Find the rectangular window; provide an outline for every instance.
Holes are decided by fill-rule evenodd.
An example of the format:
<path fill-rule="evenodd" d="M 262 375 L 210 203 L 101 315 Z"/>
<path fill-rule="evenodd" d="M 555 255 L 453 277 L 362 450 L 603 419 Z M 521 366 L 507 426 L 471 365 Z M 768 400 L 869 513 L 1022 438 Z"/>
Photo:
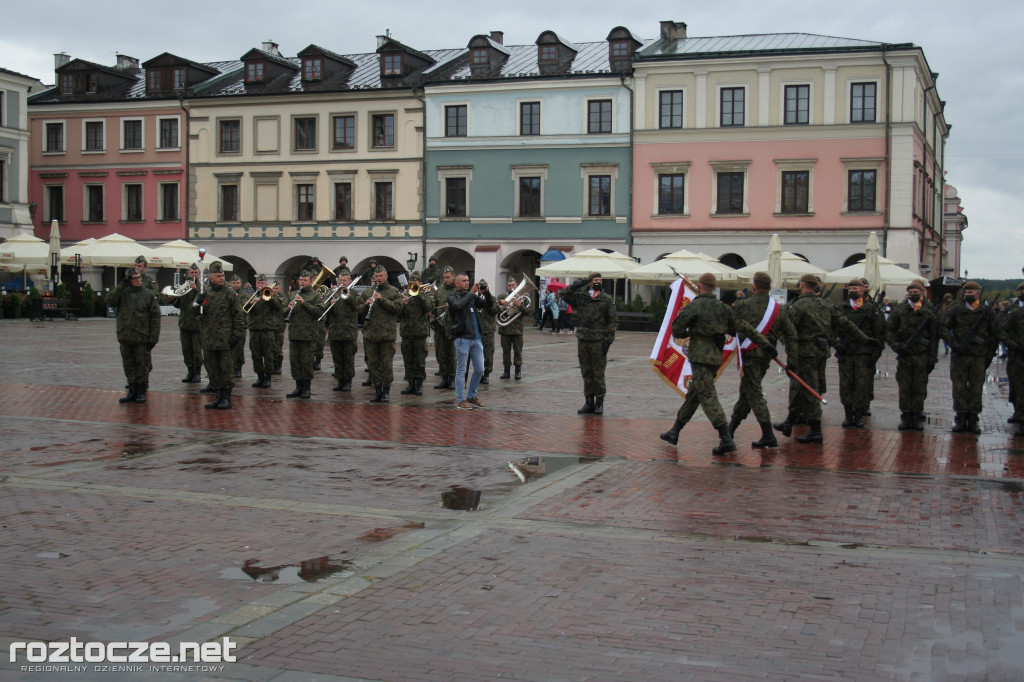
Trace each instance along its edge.
<path fill-rule="evenodd" d="M 393 220 L 393 184 L 390 182 L 374 182 L 374 218 L 377 220 Z"/>
<path fill-rule="evenodd" d="M 663 174 L 658 175 L 659 182 L 658 209 L 658 215 L 679 215 L 685 213 L 684 199 L 685 195 L 684 191 L 685 173 Z"/>
<path fill-rule="evenodd" d="M 6 194 L 5 192 L 6 184 L 6 160 L 0 160 L 0 203 L 4 203 Z M 2 104 L 1 100 L 0 104 Z"/>
<path fill-rule="evenodd" d="M 60 92 L 64 95 L 73 93 L 74 78 L 72 74 L 61 74 L 60 79 Z"/>
<path fill-rule="evenodd" d="M 240 120 L 225 120 L 220 122 L 219 129 L 219 149 L 221 153 L 233 153 L 240 152 Z"/>
<path fill-rule="evenodd" d="M 150 91 L 156 91 L 160 90 L 161 83 L 160 72 L 156 69 L 151 69 L 147 71 L 147 86 Z"/>
<path fill-rule="evenodd" d="M 391 54 L 389 55 L 383 55 L 382 61 L 383 65 L 383 75 L 401 75 L 402 71 L 402 58 L 400 54 Z"/>
<path fill-rule="evenodd" d="M 296 186 L 297 221 L 311 221 L 315 220 L 315 186 L 312 184 L 300 184 Z"/>
<path fill-rule="evenodd" d="M 46 143 L 45 151 L 50 152 L 64 152 L 64 123 L 47 123 L 45 135 Z"/>
<path fill-rule="evenodd" d="M 160 185 L 160 220 L 171 221 L 175 221 L 179 219 L 178 183 L 165 183 Z"/>
<path fill-rule="evenodd" d="M 65 222 L 64 201 L 64 189 L 62 185 L 53 185 L 45 187 L 46 201 L 46 212 L 44 218 L 47 222 L 54 220 L 61 222 Z"/>
<path fill-rule="evenodd" d="M 617 41 L 613 41 L 611 45 L 611 56 L 614 58 L 624 58 L 630 56 L 629 42 L 624 40 L 619 40 Z"/>
<path fill-rule="evenodd" d="M 468 133 L 468 107 L 465 105 L 453 105 L 445 107 L 445 137 L 465 137 Z"/>
<path fill-rule="evenodd" d="M 450 177 L 445 179 L 445 195 L 446 217 L 465 217 L 467 213 L 466 199 L 467 181 L 466 177 Z"/>
<path fill-rule="evenodd" d="M 125 120 L 123 123 L 123 149 L 128 150 L 137 150 L 143 148 L 142 131 L 142 120 Z"/>
<path fill-rule="evenodd" d="M 138 184 L 125 184 L 124 190 L 123 221 L 141 221 L 143 216 L 142 203 L 142 185 Z"/>
<path fill-rule="evenodd" d="M 373 129 L 373 147 L 394 147 L 394 114 L 377 114 L 372 117 Z"/>
<path fill-rule="evenodd" d="M 85 123 L 85 151 L 103 151 L 104 147 L 104 124 L 100 121 L 90 121 Z"/>
<path fill-rule="evenodd" d="M 262 82 L 264 75 L 264 64 L 261 62 L 251 62 L 246 65 L 246 82 Z"/>
<path fill-rule="evenodd" d="M 683 128 L 683 93 L 680 89 L 673 91 L 663 91 L 659 93 L 659 127 L 663 129 L 676 128 Z"/>
<path fill-rule="evenodd" d="M 335 220 L 340 221 L 352 221 L 352 184 L 347 182 L 342 183 L 335 183 Z"/>
<path fill-rule="evenodd" d="M 221 192 L 221 213 L 220 218 L 222 222 L 237 222 L 239 219 L 239 190 L 238 185 L 229 185 L 225 184 L 220 186 Z"/>
<path fill-rule="evenodd" d="M 744 172 L 722 172 L 717 174 L 717 213 L 743 213 L 743 196 Z"/>
<path fill-rule="evenodd" d="M 179 148 L 178 127 L 178 120 L 175 118 L 159 119 L 159 148 Z"/>
<path fill-rule="evenodd" d="M 519 177 L 519 208 L 518 215 L 521 217 L 541 217 L 541 177 Z"/>
<path fill-rule="evenodd" d="M 588 133 L 612 133 L 612 100 L 592 100 L 588 102 Z"/>
<path fill-rule="evenodd" d="M 876 91 L 877 87 L 876 83 L 870 82 L 868 83 L 853 83 L 851 86 L 851 108 L 850 121 L 853 123 L 866 122 L 876 122 Z"/>
<path fill-rule="evenodd" d="M 307 58 L 303 60 L 303 79 L 308 81 L 313 80 L 320 80 L 322 77 L 322 59 L 318 57 L 314 58 Z"/>
<path fill-rule="evenodd" d="M 104 187 L 101 185 L 87 185 L 85 188 L 85 199 L 86 203 L 85 210 L 85 221 L 92 222 L 100 222 L 104 220 Z"/>
<path fill-rule="evenodd" d="M 472 51 L 471 63 L 476 65 L 487 64 L 489 60 L 489 50 L 486 48 L 477 48 Z"/>
<path fill-rule="evenodd" d="M 745 89 L 741 87 L 734 87 L 732 88 L 722 88 L 720 92 L 721 101 L 720 104 L 721 117 L 720 126 L 725 127 L 745 126 Z"/>
<path fill-rule="evenodd" d="M 539 61 L 545 63 L 557 62 L 557 49 L 555 45 L 541 45 L 539 49 Z"/>
<path fill-rule="evenodd" d="M 183 89 L 185 87 L 186 79 L 186 70 L 182 67 L 177 67 L 172 70 L 173 88 L 177 90 Z"/>
<path fill-rule="evenodd" d="M 526 136 L 541 135 L 540 122 L 541 106 L 540 102 L 522 102 L 520 105 L 520 135 Z"/>
<path fill-rule="evenodd" d="M 354 149 L 355 143 L 355 115 L 346 115 L 333 117 L 333 149 Z"/>
<path fill-rule="evenodd" d="M 588 215 L 593 216 L 609 216 L 611 213 L 610 209 L 611 201 L 611 175 L 589 175 L 588 211 Z"/>
<path fill-rule="evenodd" d="M 315 151 L 317 147 L 316 142 L 316 118 L 310 117 L 294 118 L 294 129 L 295 133 L 294 140 L 294 147 L 295 151 Z"/>
<path fill-rule="evenodd" d="M 804 125 L 809 123 L 809 85 L 787 85 L 785 88 L 785 112 L 784 123 L 787 125 Z"/>
<path fill-rule="evenodd" d="M 876 211 L 875 195 L 876 189 L 876 170 L 850 170 L 848 176 L 849 180 L 848 189 L 848 211 Z"/>
<path fill-rule="evenodd" d="M 783 171 L 781 175 L 782 184 L 781 213 L 808 213 L 809 185 L 809 171 Z"/>

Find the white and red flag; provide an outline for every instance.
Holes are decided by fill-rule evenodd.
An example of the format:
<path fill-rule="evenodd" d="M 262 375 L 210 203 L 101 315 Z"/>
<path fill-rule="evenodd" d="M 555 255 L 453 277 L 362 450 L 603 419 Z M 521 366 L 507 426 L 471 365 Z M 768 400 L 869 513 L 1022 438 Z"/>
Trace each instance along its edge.
<path fill-rule="evenodd" d="M 719 370 L 719 375 L 734 355 L 736 355 L 740 372 L 743 373 L 743 353 L 758 347 L 751 338 L 745 338 L 741 343 L 738 337 L 733 337 L 725 346 L 723 350 L 723 360 Z M 766 335 L 770 332 L 778 317 L 780 309 L 779 305 L 774 299 L 769 297 L 765 313 L 756 328 L 759 333 Z M 737 355 L 736 350 L 742 351 Z"/>
<path fill-rule="evenodd" d="M 678 279 L 670 285 L 671 294 L 666 312 L 650 358 L 654 372 L 684 397 L 687 393 L 692 371 L 687 355 L 686 339 L 677 340 L 673 338 L 671 329 L 672 323 L 680 310 L 696 296 L 695 292 L 685 284 L 683 279 Z"/>

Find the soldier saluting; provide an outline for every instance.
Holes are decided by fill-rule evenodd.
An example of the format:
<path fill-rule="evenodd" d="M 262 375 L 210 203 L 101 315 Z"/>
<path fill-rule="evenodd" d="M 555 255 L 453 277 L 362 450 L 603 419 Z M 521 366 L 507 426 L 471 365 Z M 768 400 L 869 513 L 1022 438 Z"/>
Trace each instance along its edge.
<path fill-rule="evenodd" d="M 159 340 L 160 328 L 160 311 L 156 293 L 143 285 L 142 273 L 133 270 L 125 279 L 106 296 L 106 305 L 116 308 L 116 332 L 128 386 L 127 394 L 119 399 L 120 403 L 145 403 L 150 369 L 150 352 Z"/>

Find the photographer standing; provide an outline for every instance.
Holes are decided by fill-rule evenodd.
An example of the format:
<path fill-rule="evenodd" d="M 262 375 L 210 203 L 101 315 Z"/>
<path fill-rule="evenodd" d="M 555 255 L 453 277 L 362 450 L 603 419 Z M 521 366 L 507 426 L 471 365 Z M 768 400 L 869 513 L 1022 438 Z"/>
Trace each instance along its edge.
<path fill-rule="evenodd" d="M 458 409 L 470 409 L 484 406 L 477 396 L 477 391 L 484 369 L 482 326 L 478 315 L 481 311 L 489 309 L 493 306 L 493 298 L 489 290 L 485 288 L 482 292 L 479 284 L 474 284 L 470 289 L 468 276 L 463 273 L 455 278 L 455 292 L 448 297 L 448 309 L 452 320 L 451 331 L 455 341 L 456 360 L 455 385 Z M 468 360 L 473 363 L 473 372 L 467 397 L 465 384 Z"/>

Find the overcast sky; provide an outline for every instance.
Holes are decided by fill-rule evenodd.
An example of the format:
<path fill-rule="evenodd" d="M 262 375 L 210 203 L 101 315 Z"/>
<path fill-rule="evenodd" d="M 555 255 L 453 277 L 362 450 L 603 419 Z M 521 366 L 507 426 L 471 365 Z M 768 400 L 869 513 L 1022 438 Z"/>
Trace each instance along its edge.
<path fill-rule="evenodd" d="M 370 2 L 307 0 L 303 2 L 178 0 L 172 3 L 59 0 L 5 2 L 0 49 L 0 66 L 53 83 L 53 53 L 64 51 L 73 57 L 113 66 L 117 52 L 146 60 L 166 51 L 200 62 L 235 59 L 267 39 L 277 42 L 286 57 L 313 43 L 339 53 L 372 52 L 376 47 L 375 36 L 389 30 L 394 38 L 419 50 L 464 46 L 474 34 L 503 30 L 506 44 L 531 44 L 543 30 L 553 30 L 572 42 L 603 41 L 611 29 L 622 24 L 644 39 L 657 37 L 659 20 L 685 21 L 691 36 L 800 32 L 888 42 L 910 42 L 922 47 L 932 70 L 941 74 L 936 84 L 951 130 L 946 161 L 947 181 L 957 188 L 970 223 L 963 246 L 963 266 L 972 277 L 1019 278 L 1024 259 L 1024 49 L 1019 30 L 1024 26 L 1024 3 L 1019 0 L 862 0 L 846 3 L 816 0 L 735 0 L 731 3 L 577 0 L 516 0 L 486 4 L 397 0 Z"/>

